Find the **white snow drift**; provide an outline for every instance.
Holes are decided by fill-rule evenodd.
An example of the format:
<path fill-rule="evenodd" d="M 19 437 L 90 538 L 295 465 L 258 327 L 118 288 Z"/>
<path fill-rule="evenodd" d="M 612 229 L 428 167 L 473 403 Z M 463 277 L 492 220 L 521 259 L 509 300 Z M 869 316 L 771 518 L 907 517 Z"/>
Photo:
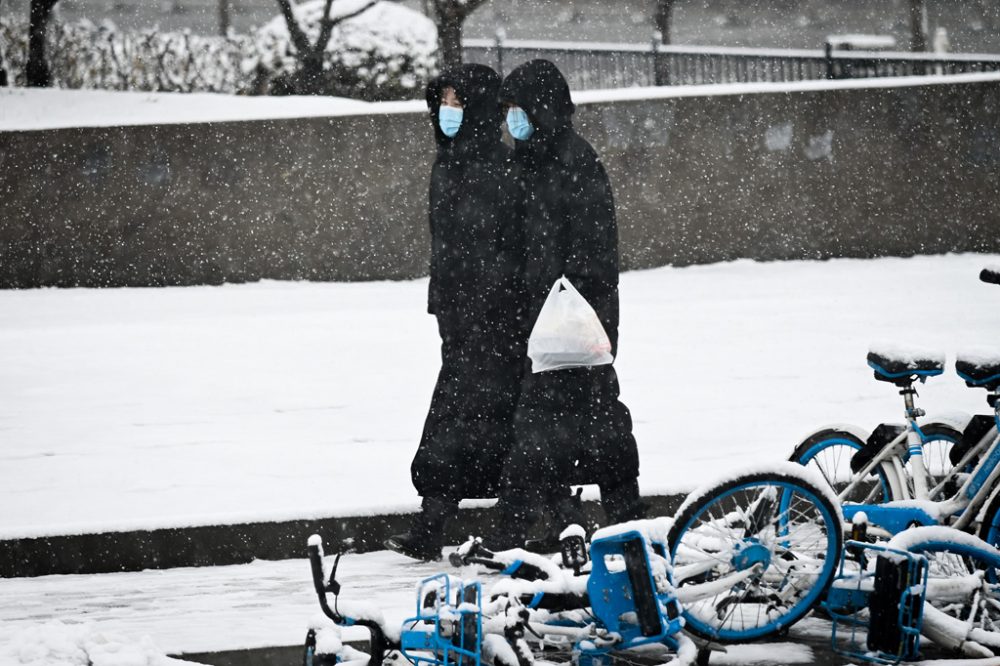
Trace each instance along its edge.
<path fill-rule="evenodd" d="M 439 365 L 437 329 L 425 310 L 427 280 L 342 284 L 272 282 L 196 288 L 0 291 L 0 536 L 9 537 L 148 527 L 370 513 L 418 506 L 408 474 Z M 996 256 L 964 255 L 827 262 L 735 263 L 633 272 L 622 275 L 621 353 L 616 364 L 639 444 L 643 492 L 683 492 L 714 476 L 787 456 L 802 435 L 827 422 L 851 422 L 867 428 L 902 417 L 900 399 L 892 387 L 873 380 L 865 359 L 871 340 L 887 340 L 939 350 L 953 362 L 956 349 L 1000 346 L 1000 287 L 978 282 L 979 269 Z M 931 411 L 987 411 L 983 391 L 968 389 L 950 367 L 921 388 L 920 405 Z"/>

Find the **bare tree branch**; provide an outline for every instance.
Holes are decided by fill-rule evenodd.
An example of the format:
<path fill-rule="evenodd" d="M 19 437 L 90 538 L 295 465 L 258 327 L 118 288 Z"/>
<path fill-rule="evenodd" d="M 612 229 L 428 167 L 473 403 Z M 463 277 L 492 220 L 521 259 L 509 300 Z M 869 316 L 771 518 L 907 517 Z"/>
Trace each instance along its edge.
<path fill-rule="evenodd" d="M 320 18 L 320 31 L 317 40 L 312 47 L 312 56 L 322 55 L 330 38 L 332 30 L 332 22 L 329 18 L 333 0 L 326 0 L 323 12 Z"/>
<path fill-rule="evenodd" d="M 466 0 L 466 2 L 462 3 L 464 8 L 463 11 L 463 19 L 469 15 L 474 11 L 487 2 L 489 0 Z"/>
<path fill-rule="evenodd" d="M 363 13 L 382 0 L 371 0 L 366 5 L 355 11 L 345 15 L 338 17 L 335 19 L 330 20 L 331 27 L 335 26 L 345 21 L 355 17 Z"/>
<path fill-rule="evenodd" d="M 298 53 L 304 55 L 308 53 L 310 49 L 310 45 L 308 39 L 296 20 L 290 0 L 276 0 L 279 5 L 292 41 Z"/>
<path fill-rule="evenodd" d="M 327 0 L 325 11 L 321 23 L 321 29 L 319 37 L 314 47 L 317 53 L 323 53 L 329 41 L 333 27 L 350 19 L 356 17 L 365 12 L 381 0 L 371 0 L 359 9 L 355 11 L 333 19 L 329 19 L 329 14 L 332 0 Z"/>
<path fill-rule="evenodd" d="M 369 10 L 381 0 L 369 0 L 362 6 L 356 10 L 341 16 L 331 19 L 330 16 L 333 0 L 325 0 L 322 16 L 320 18 L 320 29 L 315 42 L 311 44 L 308 37 L 296 18 L 291 0 L 277 0 L 282 12 L 295 52 L 295 56 L 299 66 L 295 78 L 298 82 L 293 85 L 302 94 L 319 94 L 322 87 L 324 55 L 331 38 L 334 27 Z"/>

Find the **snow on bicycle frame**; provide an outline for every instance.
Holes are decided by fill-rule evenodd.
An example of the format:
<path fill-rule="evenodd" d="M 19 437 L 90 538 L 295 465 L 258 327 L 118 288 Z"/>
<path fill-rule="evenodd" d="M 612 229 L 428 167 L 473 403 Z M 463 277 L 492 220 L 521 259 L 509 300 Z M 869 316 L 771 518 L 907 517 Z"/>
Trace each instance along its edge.
<path fill-rule="evenodd" d="M 827 593 L 822 605 L 832 619 L 831 646 L 836 653 L 873 663 L 892 664 L 915 659 L 918 653 L 927 583 L 927 561 L 925 557 L 905 551 L 862 541 L 849 540 L 845 543 L 839 573 Z M 847 565 L 853 561 L 860 565 L 858 572 L 847 571 Z M 875 567 L 868 567 L 868 559 L 874 555 Z M 846 637 L 847 647 L 841 646 L 841 637 Z M 866 633 L 863 645 L 860 636 L 862 629 Z"/>
<path fill-rule="evenodd" d="M 560 569 L 552 560 L 517 549 L 497 553 L 465 547 L 466 563 L 489 563 L 487 567 L 520 579 L 504 578 L 496 583 L 484 603 L 481 583 L 441 574 L 422 580 L 417 587 L 417 614 L 404 622 L 397 639 L 393 639 L 376 611 L 367 610 L 361 618 L 331 608 L 326 594 L 339 595 L 335 563 L 328 582 L 324 580 L 321 539 L 316 535 L 310 538 L 309 553 L 315 587 L 324 613 L 334 626 L 313 627 L 307 636 L 306 662 L 317 666 L 354 660 L 357 666 L 376 666 L 395 650 L 413 664 L 440 666 L 480 666 L 484 662 L 509 666 L 524 664 L 530 649 L 524 637 L 531 634 L 542 642 L 571 640 L 575 660 L 584 666 L 610 663 L 609 654 L 657 643 L 678 654 L 679 660 L 692 663 L 697 653 L 693 643 L 681 634 L 684 623 L 671 581 L 666 538 L 669 521 L 662 519 L 630 523 L 597 532 L 590 547 L 592 570 L 585 572 L 586 550 L 582 558 L 574 544 L 582 545 L 582 535 L 565 534 L 570 556 L 562 558 L 573 570 Z M 339 627 L 366 626 L 371 632 L 371 655 L 352 651 L 339 640 Z"/>
<path fill-rule="evenodd" d="M 842 507 L 845 519 L 850 521 L 860 513 L 864 513 L 869 521 L 893 536 L 912 526 L 928 526 L 946 523 L 958 529 L 966 529 L 973 525 L 987 501 L 994 495 L 1000 481 L 1000 359 L 992 358 L 987 360 L 977 357 L 960 355 L 956 365 L 959 374 L 970 387 L 986 388 L 989 392 L 987 400 L 994 411 L 994 428 L 985 434 L 978 444 L 965 451 L 955 465 L 955 469 L 963 470 L 968 466 L 975 464 L 956 492 L 949 498 L 939 501 L 929 501 L 925 486 L 923 495 L 918 492 L 919 499 L 891 501 L 879 504 L 861 504 L 845 503 Z M 915 481 L 925 475 L 921 455 L 913 455 Z M 863 469 L 871 471 L 882 458 L 876 456 Z M 911 429 L 916 430 L 915 415 L 907 415 L 914 419 Z"/>

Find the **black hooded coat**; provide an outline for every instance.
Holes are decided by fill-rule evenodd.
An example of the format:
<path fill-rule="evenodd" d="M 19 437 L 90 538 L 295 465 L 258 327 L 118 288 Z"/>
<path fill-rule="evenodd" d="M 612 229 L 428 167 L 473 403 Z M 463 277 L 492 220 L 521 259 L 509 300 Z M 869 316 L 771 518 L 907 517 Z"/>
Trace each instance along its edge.
<path fill-rule="evenodd" d="M 572 127 L 574 108 L 565 78 L 551 62 L 535 59 L 516 68 L 504 81 L 499 98 L 523 108 L 535 129 L 529 140 L 516 142 L 515 155 L 521 169 L 524 227 L 524 287 L 526 294 L 526 321 L 532 326 L 555 281 L 564 274 L 597 312 L 617 356 L 619 312 L 618 283 L 618 237 L 613 196 L 607 174 L 594 149 Z M 504 483 L 513 489 L 550 489 L 561 483 L 597 483 L 610 488 L 638 477 L 638 457 L 629 410 L 620 400 L 618 378 L 612 365 L 531 373 L 529 364 L 525 371 L 515 418 L 515 443 L 504 469 Z"/>
<path fill-rule="evenodd" d="M 442 341 L 442 364 L 419 447 L 411 466 L 413 485 L 422 496 L 452 499 L 497 496 L 502 465 L 512 442 L 512 422 L 526 350 L 520 270 L 522 245 L 520 221 L 516 213 L 518 183 L 512 153 L 501 141 L 502 110 L 498 101 L 500 78 L 489 66 L 467 64 L 443 73 L 427 86 L 427 102 L 437 144 L 437 156 L 430 179 L 429 216 L 432 243 L 428 311 L 436 316 Z M 464 106 L 461 126 L 455 138 L 446 137 L 439 128 L 438 115 L 442 90 L 451 85 Z"/>

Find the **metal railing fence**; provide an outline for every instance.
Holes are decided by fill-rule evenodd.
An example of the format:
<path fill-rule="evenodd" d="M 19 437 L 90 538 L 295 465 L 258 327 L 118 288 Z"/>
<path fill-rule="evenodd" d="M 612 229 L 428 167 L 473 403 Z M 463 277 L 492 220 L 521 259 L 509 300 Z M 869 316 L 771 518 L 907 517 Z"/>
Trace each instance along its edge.
<path fill-rule="evenodd" d="M 727 83 L 783 82 L 822 79 L 837 79 L 951 74 L 1000 71 L 1000 55 L 980 54 L 942 54 L 881 51 L 835 50 L 828 44 L 826 49 L 799 50 L 663 45 L 654 41 L 647 45 L 603 43 L 468 39 L 463 42 L 465 61 L 488 64 L 504 75 L 520 63 L 537 58 L 545 58 L 555 63 L 566 76 L 572 89 L 598 89 L 661 85 L 693 85 Z"/>

